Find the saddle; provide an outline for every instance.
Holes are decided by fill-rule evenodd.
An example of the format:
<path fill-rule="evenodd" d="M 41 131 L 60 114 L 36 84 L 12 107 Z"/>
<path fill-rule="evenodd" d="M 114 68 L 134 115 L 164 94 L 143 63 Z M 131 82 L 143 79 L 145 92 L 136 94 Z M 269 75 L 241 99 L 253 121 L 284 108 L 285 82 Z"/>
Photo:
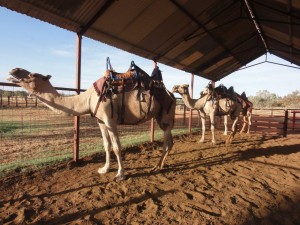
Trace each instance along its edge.
<path fill-rule="evenodd" d="M 96 113 L 101 102 L 106 100 L 106 98 L 111 98 L 113 94 L 122 94 L 122 98 L 121 119 L 120 123 L 123 124 L 124 120 L 125 102 L 125 92 L 128 92 L 137 89 L 137 101 L 141 101 L 141 95 L 142 91 L 149 91 L 151 96 L 153 95 L 163 108 L 168 112 L 174 100 L 175 99 L 171 98 L 162 82 L 157 82 L 150 77 L 146 72 L 139 67 L 132 61 L 129 68 L 126 72 L 122 73 L 115 72 L 110 63 L 109 57 L 107 57 L 106 64 L 106 70 L 101 78 L 96 81 L 93 85 L 96 92 L 99 97 L 98 102 L 94 111 L 95 112 L 90 115 L 95 116 Z M 150 104 L 149 110 L 151 106 Z"/>
<path fill-rule="evenodd" d="M 222 84 L 219 85 L 219 86 L 214 89 L 215 93 L 216 93 L 217 97 L 222 98 L 228 98 L 235 101 L 237 100 L 237 97 L 235 92 L 233 86 L 232 86 L 228 88 Z"/>

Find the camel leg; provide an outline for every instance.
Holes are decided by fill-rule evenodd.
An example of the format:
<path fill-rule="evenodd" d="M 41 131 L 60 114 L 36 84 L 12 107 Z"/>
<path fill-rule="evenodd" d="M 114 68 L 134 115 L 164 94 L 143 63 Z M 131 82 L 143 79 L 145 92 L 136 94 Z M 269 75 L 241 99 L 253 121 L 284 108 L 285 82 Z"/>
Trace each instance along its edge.
<path fill-rule="evenodd" d="M 214 134 L 215 128 L 215 117 L 214 112 L 212 113 L 210 113 L 211 128 L 212 138 L 212 144 L 214 145 L 216 143 L 215 138 L 215 132 Z"/>
<path fill-rule="evenodd" d="M 237 117 L 239 116 L 235 117 L 232 127 L 232 131 L 228 138 L 227 137 L 226 144 L 231 144 L 234 137 L 237 131 L 236 126 L 237 122 L 239 117 Z"/>
<path fill-rule="evenodd" d="M 106 126 L 102 121 L 98 121 L 98 124 L 100 128 L 102 135 L 103 141 L 103 145 L 105 150 L 106 156 L 106 160 L 105 165 L 101 168 L 98 169 L 98 173 L 103 174 L 108 172 L 110 164 L 110 158 L 111 142 L 108 131 Z"/>
<path fill-rule="evenodd" d="M 241 129 L 240 133 L 243 133 L 247 124 L 246 116 L 243 116 L 243 125 Z M 248 126 L 249 128 L 249 125 Z"/>
<path fill-rule="evenodd" d="M 224 133 L 222 134 L 227 135 L 228 133 L 228 128 L 227 123 L 228 119 L 226 114 L 224 117 L 223 115 L 224 121 Z"/>
<path fill-rule="evenodd" d="M 202 126 L 202 135 L 200 140 L 199 143 L 203 143 L 205 138 L 205 128 L 206 130 L 205 125 L 205 120 L 206 114 L 205 113 L 200 111 L 201 120 Z"/>
<path fill-rule="evenodd" d="M 250 134 L 250 128 L 252 124 L 251 119 L 252 121 L 252 115 L 250 112 L 247 114 L 248 122 L 248 127 L 247 134 Z"/>
<path fill-rule="evenodd" d="M 156 171 L 163 168 L 165 161 L 173 146 L 173 139 L 170 126 L 165 130 L 164 131 L 164 138 L 163 151 L 158 163 L 152 170 L 152 171 Z"/>
<path fill-rule="evenodd" d="M 121 155 L 121 145 L 118 134 L 117 128 L 115 124 L 108 127 L 108 131 L 112 145 L 113 150 L 116 156 L 116 157 L 118 164 L 118 170 L 117 174 L 114 179 L 116 181 L 120 181 L 125 179 L 124 171 L 124 167 Z"/>

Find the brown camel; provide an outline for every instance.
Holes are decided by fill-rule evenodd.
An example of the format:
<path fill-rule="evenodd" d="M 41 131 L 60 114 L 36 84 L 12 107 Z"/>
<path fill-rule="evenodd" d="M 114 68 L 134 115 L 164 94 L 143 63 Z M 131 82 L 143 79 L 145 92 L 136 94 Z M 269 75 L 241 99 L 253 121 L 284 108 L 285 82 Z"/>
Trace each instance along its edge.
<path fill-rule="evenodd" d="M 159 91 L 166 93 L 172 98 L 169 110 L 165 110 L 162 105 L 150 92 L 146 92 L 143 87 L 136 87 L 129 91 L 124 93 L 112 94 L 98 104 L 99 98 L 93 85 L 84 92 L 78 95 L 65 97 L 59 94 L 49 81 L 51 77 L 50 75 L 45 76 L 37 73 L 31 73 L 25 69 L 17 68 L 10 71 L 8 80 L 26 89 L 29 93 L 34 95 L 44 104 L 54 111 L 69 116 L 78 116 L 86 114 L 94 114 L 97 119 L 103 138 L 103 143 L 106 154 L 106 161 L 104 166 L 98 169 L 98 173 L 102 174 L 108 172 L 110 164 L 110 150 L 112 148 L 116 156 L 118 164 L 118 171 L 115 180 L 118 181 L 125 179 L 123 162 L 121 156 L 121 146 L 118 133 L 117 126 L 120 122 L 120 116 L 124 124 L 135 124 L 142 123 L 154 117 L 164 132 L 164 137 L 163 152 L 158 163 L 152 170 L 162 169 L 166 158 L 173 146 L 173 140 L 171 130 L 173 128 L 176 102 L 173 94 L 164 89 Z"/>
<path fill-rule="evenodd" d="M 214 130 L 215 128 L 215 116 L 220 116 L 229 115 L 233 121 L 232 132 L 228 138 L 227 137 L 226 144 L 231 143 L 235 135 L 237 130 L 236 128 L 236 124 L 238 120 L 239 115 L 242 109 L 242 107 L 240 103 L 227 98 L 217 99 L 214 98 L 212 90 L 208 87 L 203 91 L 199 99 L 193 99 L 190 97 L 188 89 L 189 85 L 184 84 L 182 85 L 175 85 L 172 91 L 181 95 L 183 100 L 185 104 L 188 108 L 193 109 L 199 110 L 201 118 L 202 124 L 202 136 L 199 142 L 204 142 L 205 130 L 205 120 L 206 114 L 209 114 L 211 123 L 212 143 L 215 144 Z"/>
<path fill-rule="evenodd" d="M 242 97 L 239 94 L 235 93 L 237 97 L 242 104 L 242 109 L 241 113 L 243 118 L 243 124 L 241 130 L 240 129 L 240 134 L 244 133 L 247 126 L 247 130 L 246 133 L 249 134 L 250 134 L 250 130 L 252 123 L 252 113 L 253 103 L 249 101 L 249 100 Z M 224 131 L 224 135 L 226 135 L 228 134 L 227 121 L 227 115 L 225 115 L 224 118 L 224 126 L 225 130 Z"/>

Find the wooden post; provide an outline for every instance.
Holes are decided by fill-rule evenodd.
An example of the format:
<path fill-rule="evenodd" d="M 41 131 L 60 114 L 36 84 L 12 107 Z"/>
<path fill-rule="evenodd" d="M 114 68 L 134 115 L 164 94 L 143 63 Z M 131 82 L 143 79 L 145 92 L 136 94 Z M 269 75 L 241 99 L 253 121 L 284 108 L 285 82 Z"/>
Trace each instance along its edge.
<path fill-rule="evenodd" d="M 81 52 L 82 36 L 78 34 L 77 33 L 76 44 L 76 93 L 79 94 L 80 94 L 80 89 L 81 71 Z M 73 155 L 73 159 L 76 163 L 78 161 L 79 157 L 79 134 L 80 118 L 79 116 L 75 116 L 74 119 L 74 138 Z"/>
<path fill-rule="evenodd" d="M 186 124 L 186 107 L 184 103 L 183 105 L 183 109 L 184 107 L 183 114 L 183 126 L 187 125 Z"/>
<path fill-rule="evenodd" d="M 283 127 L 283 136 L 286 137 L 287 137 L 287 133 L 288 123 L 288 110 L 285 110 L 285 115 Z"/>
<path fill-rule="evenodd" d="M 150 142 L 153 143 L 154 141 L 154 118 L 152 118 L 151 121 L 151 125 L 150 138 Z"/>
<path fill-rule="evenodd" d="M 190 94 L 191 98 L 193 98 L 193 94 L 194 80 L 194 74 L 191 74 L 191 81 Z M 188 130 L 189 134 L 191 134 L 192 119 L 192 115 L 193 111 L 194 110 L 190 109 L 189 123 Z"/>
<path fill-rule="evenodd" d="M 292 128 L 294 131 L 295 127 L 296 115 L 296 111 L 292 111 L 293 116 L 292 121 Z"/>

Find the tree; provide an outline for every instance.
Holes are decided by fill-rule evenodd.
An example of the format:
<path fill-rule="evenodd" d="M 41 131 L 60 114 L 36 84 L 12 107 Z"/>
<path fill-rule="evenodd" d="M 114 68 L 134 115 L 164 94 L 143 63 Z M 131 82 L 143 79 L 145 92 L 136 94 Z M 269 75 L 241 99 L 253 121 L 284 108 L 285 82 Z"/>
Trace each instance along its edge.
<path fill-rule="evenodd" d="M 285 107 L 294 108 L 299 108 L 300 106 L 300 91 L 298 90 L 294 91 L 292 93 L 285 96 L 284 96 L 282 100 Z"/>
<path fill-rule="evenodd" d="M 270 93 L 269 91 L 265 90 L 261 90 L 256 93 L 256 96 L 249 96 L 249 99 L 253 104 L 255 108 L 273 107 L 282 107 L 282 104 L 281 97 L 278 96 L 274 93 Z"/>

